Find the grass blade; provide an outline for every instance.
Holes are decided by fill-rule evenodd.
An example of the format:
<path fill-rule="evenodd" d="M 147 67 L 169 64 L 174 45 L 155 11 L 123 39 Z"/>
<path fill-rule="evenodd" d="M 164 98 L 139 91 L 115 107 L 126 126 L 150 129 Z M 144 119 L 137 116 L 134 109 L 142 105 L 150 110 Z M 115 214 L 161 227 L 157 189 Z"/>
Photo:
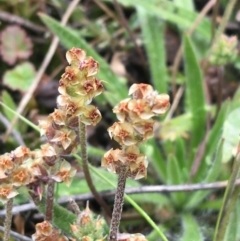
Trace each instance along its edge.
<path fill-rule="evenodd" d="M 178 5 L 171 1 L 167 0 L 147 0 L 149 1 L 143 0 L 119 0 L 118 2 L 128 7 L 135 7 L 137 6 L 142 8 L 146 10 L 151 15 L 160 17 L 164 20 L 168 21 L 181 27 L 185 29 L 189 29 L 192 24 L 196 18 L 197 18 L 198 14 L 197 12 L 190 11 L 185 8 L 179 7 Z M 197 26 L 196 31 L 199 35 L 205 41 L 210 41 L 211 39 L 211 22 L 206 18 L 201 21 L 201 23 Z M 114 0 L 103 0 L 108 2 L 112 2 Z"/>
<path fill-rule="evenodd" d="M 211 182 L 216 180 L 221 170 L 222 164 L 223 149 L 223 145 L 224 141 L 222 139 L 217 150 L 216 156 L 213 162 L 211 167 L 210 167 L 207 165 L 209 169 L 209 171 L 207 172 L 205 172 L 206 177 L 205 178 L 202 182 L 205 183 Z M 186 205 L 185 208 L 187 209 L 191 209 L 197 206 L 198 205 L 209 195 L 210 191 L 200 191 L 193 193 L 189 198 L 189 200 Z"/>
<path fill-rule="evenodd" d="M 174 157 L 171 153 L 168 158 L 167 167 L 167 184 L 170 185 L 175 185 L 184 183 L 183 173 L 179 165 L 179 163 L 175 156 Z M 179 207 L 184 203 L 185 199 L 185 193 L 181 192 L 175 192 L 177 193 L 172 193 L 171 196 L 174 202 L 176 207 Z"/>
<path fill-rule="evenodd" d="M 166 59 L 164 39 L 164 25 L 162 21 L 158 18 L 149 14 L 144 8 L 139 7 L 137 8 L 138 18 L 141 24 L 143 40 L 145 46 L 146 52 L 147 50 L 148 61 L 150 65 L 150 70 L 151 74 L 152 82 L 155 88 L 160 92 L 167 93 L 167 76 Z"/>
<path fill-rule="evenodd" d="M 187 98 L 187 102 L 189 110 L 192 114 L 192 131 L 191 144 L 192 150 L 198 146 L 202 140 L 204 136 L 206 127 L 206 116 L 207 118 L 205 107 L 205 99 L 203 83 L 202 75 L 190 38 L 186 35 L 184 35 L 183 42 L 183 49 L 185 64 L 186 84 Z"/>
<path fill-rule="evenodd" d="M 184 241 L 204 241 L 203 236 L 200 230 L 200 228 L 197 222 L 194 217 L 190 214 L 183 214 L 182 221 L 183 219 L 183 224 L 184 232 L 182 238 L 179 240 Z"/>

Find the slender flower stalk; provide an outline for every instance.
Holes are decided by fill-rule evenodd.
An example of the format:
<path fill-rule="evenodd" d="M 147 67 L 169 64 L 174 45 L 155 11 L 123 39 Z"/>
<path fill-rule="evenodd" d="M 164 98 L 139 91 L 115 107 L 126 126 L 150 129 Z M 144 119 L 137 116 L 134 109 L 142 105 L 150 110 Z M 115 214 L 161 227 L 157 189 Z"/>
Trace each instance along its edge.
<path fill-rule="evenodd" d="M 114 107 L 113 112 L 116 113 L 119 122 L 115 122 L 108 130 L 110 137 L 119 143 L 122 149 L 111 149 L 105 153 L 102 159 L 102 166 L 107 168 L 111 172 L 119 174 L 117 192 L 115 198 L 114 206 L 108 240 L 111 241 L 125 240 L 129 241 L 142 240 L 146 240 L 142 235 L 140 239 L 138 235 L 131 235 L 127 238 L 121 238 L 124 236 L 118 232 L 121 217 L 123 201 L 126 179 L 129 177 L 135 179 L 146 177 L 147 173 L 148 160 L 146 156 L 140 152 L 140 144 L 153 136 L 154 121 L 152 118 L 158 115 L 164 114 L 170 106 L 169 101 L 169 96 L 165 94 L 159 94 L 153 90 L 152 86 L 147 84 L 133 84 L 129 90 L 129 94 L 131 97 L 124 100 Z"/>
<path fill-rule="evenodd" d="M 120 172 L 118 176 L 118 180 L 117 191 L 115 196 L 114 207 L 112 215 L 111 225 L 110 230 L 109 239 L 110 241 L 114 241 L 117 240 L 117 235 L 118 233 L 121 216 L 124 199 L 124 192 L 126 183 L 127 173 L 127 168 L 125 168 L 123 167 Z"/>
<path fill-rule="evenodd" d="M 93 183 L 90 172 L 88 166 L 88 156 L 87 152 L 86 133 L 86 126 L 84 123 L 80 122 L 80 144 L 81 148 L 82 166 L 83 170 L 86 182 L 87 182 L 89 188 L 94 196 L 96 200 L 102 207 L 105 212 L 105 214 L 109 217 L 111 216 L 111 212 L 105 201 L 103 199 L 99 194 L 96 189 Z"/>
<path fill-rule="evenodd" d="M 46 216 L 45 220 L 50 222 L 52 221 L 53 213 L 54 196 L 55 181 L 51 179 L 52 180 L 49 180 L 47 188 L 47 193 L 46 210 Z"/>
<path fill-rule="evenodd" d="M 6 216 L 4 224 L 4 229 L 5 227 L 3 241 L 9 241 L 10 237 L 10 233 L 12 220 L 12 212 L 13 202 L 13 198 L 11 198 L 7 201 L 6 206 Z"/>

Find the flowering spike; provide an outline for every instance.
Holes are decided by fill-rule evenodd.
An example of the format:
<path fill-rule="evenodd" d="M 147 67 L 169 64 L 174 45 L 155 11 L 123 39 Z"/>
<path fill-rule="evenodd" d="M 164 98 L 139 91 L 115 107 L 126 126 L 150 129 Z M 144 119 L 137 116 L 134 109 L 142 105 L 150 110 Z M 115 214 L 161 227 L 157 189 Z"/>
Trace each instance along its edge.
<path fill-rule="evenodd" d="M 115 122 L 108 130 L 109 136 L 120 144 L 122 148 L 121 150 L 114 150 L 112 149 L 105 153 L 100 164 L 111 172 L 119 174 L 117 192 L 115 199 L 113 213 L 111 222 L 110 233 L 108 239 L 109 241 L 118 240 L 135 241 L 146 240 L 144 236 L 134 235 L 128 235 L 124 237 L 117 234 L 121 216 L 126 177 L 130 177 L 134 179 L 140 179 L 146 177 L 147 173 L 148 161 L 146 156 L 140 153 L 139 144 L 153 136 L 153 131 L 154 121 L 152 117 L 165 113 L 170 106 L 168 94 L 159 94 L 153 90 L 153 87 L 147 84 L 133 84 L 128 91 L 132 98 L 128 98 L 122 101 L 112 109 L 114 113 L 116 113 L 119 122 Z"/>

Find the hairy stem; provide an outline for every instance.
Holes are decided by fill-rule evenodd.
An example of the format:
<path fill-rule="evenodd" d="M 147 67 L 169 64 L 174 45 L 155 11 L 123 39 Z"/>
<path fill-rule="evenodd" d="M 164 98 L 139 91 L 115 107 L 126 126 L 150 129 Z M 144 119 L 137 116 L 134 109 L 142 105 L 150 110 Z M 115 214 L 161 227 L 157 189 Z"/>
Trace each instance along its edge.
<path fill-rule="evenodd" d="M 46 221 L 50 221 L 51 223 L 53 216 L 53 209 L 54 199 L 54 195 L 55 181 L 51 179 L 50 178 L 47 189 L 47 193 L 46 210 Z"/>
<path fill-rule="evenodd" d="M 13 198 L 12 198 L 8 200 L 6 204 L 6 216 L 4 225 L 5 231 L 4 229 L 4 234 L 3 241 L 9 241 L 10 237 L 10 233 L 12 220 L 12 212 L 13 202 Z"/>
<path fill-rule="evenodd" d="M 88 186 L 97 202 L 100 204 L 107 216 L 111 217 L 111 212 L 108 206 L 102 198 L 96 189 L 93 183 L 90 173 L 88 165 L 87 143 L 86 136 L 86 125 L 80 121 L 80 144 L 81 148 L 82 166 L 83 170 L 86 181 L 88 185 Z"/>
<path fill-rule="evenodd" d="M 110 230 L 109 239 L 107 240 L 112 241 L 117 241 L 117 237 L 119 228 L 122 210 L 124 199 L 124 195 L 126 180 L 127 168 L 125 167 L 123 167 L 120 172 L 118 178 L 117 192 L 116 193 L 114 203 L 114 207 L 112 215 Z"/>

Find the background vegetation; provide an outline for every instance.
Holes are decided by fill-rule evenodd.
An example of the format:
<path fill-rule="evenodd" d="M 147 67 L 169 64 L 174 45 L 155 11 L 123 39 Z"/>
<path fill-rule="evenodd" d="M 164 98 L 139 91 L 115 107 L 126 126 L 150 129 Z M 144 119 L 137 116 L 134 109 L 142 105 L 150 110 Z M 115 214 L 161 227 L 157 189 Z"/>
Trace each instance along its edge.
<path fill-rule="evenodd" d="M 226 230 L 218 240 L 240 241 L 240 204 L 238 198 L 238 190 L 234 184 L 237 180 L 239 167 L 237 155 L 238 151 L 240 114 L 240 101 L 239 80 L 240 58 L 239 54 L 240 2 L 231 0 L 202 1 L 196 0 L 103 0 L 84 0 L 80 1 L 48 0 L 34 1 L 0 0 L 0 51 L 1 55 L 0 76 L 1 101 L 34 124 L 38 125 L 38 120 L 46 118 L 56 105 L 58 80 L 67 64 L 65 57 L 66 50 L 75 47 L 82 48 L 100 63 L 99 79 L 104 80 L 106 91 L 94 102 L 102 112 L 103 120 L 96 128 L 88 128 L 88 143 L 92 175 L 97 188 L 111 208 L 113 201 L 113 192 L 107 192 L 115 189 L 116 177 L 99 167 L 101 158 L 104 152 L 116 144 L 110 140 L 106 130 L 115 120 L 111 108 L 128 95 L 128 87 L 133 83 L 151 83 L 159 93 L 168 93 L 171 97 L 171 108 L 165 116 L 158 120 L 155 132 L 155 138 L 142 147 L 150 161 L 148 177 L 140 182 L 127 180 L 126 198 L 121 225 L 122 232 L 143 233 L 151 241 L 162 240 L 159 234 L 161 229 L 168 240 L 194 241 L 213 240 L 219 230 Z M 25 145 L 32 149 L 38 148 L 42 142 L 37 131 L 24 120 L 19 120 L 12 124 L 17 115 L 1 105 L 0 122 L 0 154 L 11 151 L 20 145 Z M 73 220 L 71 213 L 67 211 L 68 197 L 73 196 L 82 210 L 90 199 L 90 208 L 98 215 L 102 208 L 93 200 L 75 156 L 68 159 L 78 169 L 78 174 L 69 188 L 59 183 L 55 200 L 66 208 L 55 219 L 56 225 L 64 230 L 64 221 Z M 19 233 L 28 236 L 34 232 L 34 225 L 43 218 L 29 202 L 29 196 L 23 188 L 15 203 L 16 212 L 13 229 Z M 153 222 L 146 217 L 144 211 L 152 218 Z M 4 210 L 0 210 L 0 216 L 4 217 Z M 230 180 L 226 193 L 227 180 Z"/>

